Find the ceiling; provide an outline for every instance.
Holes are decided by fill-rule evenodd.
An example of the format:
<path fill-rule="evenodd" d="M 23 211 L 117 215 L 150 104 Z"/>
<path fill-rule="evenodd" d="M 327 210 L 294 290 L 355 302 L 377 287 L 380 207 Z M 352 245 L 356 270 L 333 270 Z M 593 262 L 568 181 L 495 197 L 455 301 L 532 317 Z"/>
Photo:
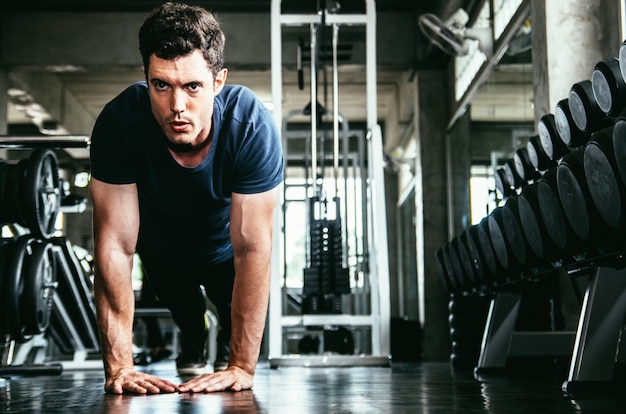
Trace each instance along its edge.
<path fill-rule="evenodd" d="M 95 47 L 88 42 L 91 37 L 112 36 L 111 32 L 131 30 L 116 21 L 106 20 L 130 16 L 133 22 L 162 1 L 145 0 L 21 0 L 3 3 L 0 7 L 2 22 L 2 64 L 9 68 L 10 96 L 7 119 L 10 133 L 25 135 L 44 129 L 56 129 L 56 133 L 89 134 L 91 125 L 104 105 L 130 83 L 143 79 L 135 45 L 128 46 L 128 38 L 110 38 Z M 378 0 L 377 5 L 377 108 L 380 119 L 385 119 L 390 111 L 396 110 L 399 90 L 413 71 L 423 69 L 445 69 L 450 57 L 431 45 L 417 29 L 417 16 L 426 12 L 446 16 L 460 6 L 472 13 L 483 0 L 453 0 L 439 1 L 417 0 Z M 228 82 L 250 86 L 264 102 L 271 102 L 270 46 L 256 38 L 269 35 L 270 0 L 216 0 L 192 2 L 209 7 L 222 19 L 227 38 L 226 65 L 229 69 Z M 348 28 L 340 33 L 340 45 L 345 44 L 348 51 L 338 70 L 340 112 L 351 121 L 365 121 L 365 45 L 363 29 Z M 503 95 L 531 89 L 528 62 L 523 59 L 521 64 L 511 57 L 512 65 L 497 69 L 476 97 L 476 118 L 489 121 L 516 120 L 520 117 L 520 107 L 499 105 L 506 100 Z M 307 78 L 304 90 L 299 89 L 295 70 L 295 53 L 286 53 L 307 33 L 300 29 L 286 28 L 283 34 L 283 113 L 304 108 L 310 101 Z M 318 7 L 319 1 L 292 0 L 282 2 L 284 13 L 309 14 Z M 318 99 L 323 105 L 333 99 L 327 95 L 332 93 L 329 72 L 324 83 L 322 71 L 318 85 Z M 342 13 L 361 13 L 365 2 L 361 0 L 340 0 Z M 72 30 L 74 15 L 86 19 L 81 29 Z M 58 120 L 68 113 L 69 101 L 80 115 Z M 63 89 L 62 98 L 47 97 L 49 90 Z M 250 26 L 263 35 L 251 35 Z M 59 56 L 58 63 L 47 55 Z"/>

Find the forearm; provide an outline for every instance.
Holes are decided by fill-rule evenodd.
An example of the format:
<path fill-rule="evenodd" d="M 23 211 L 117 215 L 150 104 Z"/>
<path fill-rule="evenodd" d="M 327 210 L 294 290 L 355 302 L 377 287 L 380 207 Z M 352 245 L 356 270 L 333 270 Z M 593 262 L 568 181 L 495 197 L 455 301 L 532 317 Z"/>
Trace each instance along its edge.
<path fill-rule="evenodd" d="M 128 265 L 128 258 L 123 258 L 116 267 L 110 266 L 111 260 L 101 261 L 101 267 L 97 269 L 94 285 L 95 300 L 102 355 L 106 377 L 109 378 L 124 368 L 133 368 L 132 343 L 132 333 L 134 313 L 134 297 L 131 276 L 132 261 Z"/>
<path fill-rule="evenodd" d="M 231 352 L 229 365 L 236 365 L 253 375 L 257 364 L 264 330 L 269 297 L 270 275 L 270 255 L 268 251 L 255 251 L 240 255 L 242 257 L 235 257 L 235 267 L 236 271 L 232 302 L 232 317 Z"/>

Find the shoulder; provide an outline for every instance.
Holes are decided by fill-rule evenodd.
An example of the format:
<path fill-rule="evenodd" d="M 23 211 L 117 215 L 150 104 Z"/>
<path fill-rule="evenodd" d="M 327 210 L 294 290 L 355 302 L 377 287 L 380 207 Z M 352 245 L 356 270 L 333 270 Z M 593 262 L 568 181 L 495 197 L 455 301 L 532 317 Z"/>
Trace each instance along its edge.
<path fill-rule="evenodd" d="M 225 85 L 222 91 L 216 96 L 216 102 L 223 108 L 223 112 L 228 113 L 232 116 L 243 114 L 250 116 L 253 112 L 265 109 L 264 105 L 251 89 L 242 85 Z"/>
<path fill-rule="evenodd" d="M 143 110 L 147 107 L 149 110 L 149 91 L 145 81 L 141 81 L 132 84 L 127 87 L 107 104 L 106 108 L 111 111 L 125 113 L 136 113 Z"/>

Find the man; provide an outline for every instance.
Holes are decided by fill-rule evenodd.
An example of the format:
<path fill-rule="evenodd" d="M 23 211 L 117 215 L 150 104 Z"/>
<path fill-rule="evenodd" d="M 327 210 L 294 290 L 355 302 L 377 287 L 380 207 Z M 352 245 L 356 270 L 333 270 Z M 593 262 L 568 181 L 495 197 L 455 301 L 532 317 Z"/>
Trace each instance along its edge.
<path fill-rule="evenodd" d="M 258 359 L 268 303 L 273 215 L 283 174 L 283 157 L 278 134 L 270 113 L 248 89 L 240 86 L 226 86 L 227 69 L 223 68 L 224 36 L 215 18 L 202 7 L 166 3 L 148 15 L 138 34 L 146 81 L 132 85 L 107 105 L 99 116 L 93 130 L 91 146 L 92 177 L 90 187 L 93 209 L 95 272 L 94 291 L 105 373 L 105 391 L 111 393 L 206 392 L 251 389 Z M 180 376 L 191 374 L 196 377 L 180 385 L 133 369 L 132 334 L 134 299 L 131 283 L 132 258 L 135 251 L 140 255 L 147 277 L 160 301 L 167 306 L 180 330 L 181 351 L 176 362 Z M 222 344 L 230 351 L 227 366 L 222 372 L 204 373 L 207 330 L 203 289 L 219 310 Z"/>

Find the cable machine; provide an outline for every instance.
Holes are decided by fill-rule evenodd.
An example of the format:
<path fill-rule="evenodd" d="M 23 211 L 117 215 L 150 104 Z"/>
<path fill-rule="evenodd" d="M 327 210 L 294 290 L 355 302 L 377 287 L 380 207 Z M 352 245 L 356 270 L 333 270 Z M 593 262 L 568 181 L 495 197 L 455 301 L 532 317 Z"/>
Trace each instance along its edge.
<path fill-rule="evenodd" d="M 377 122 L 376 71 L 376 25 L 375 4 L 373 0 L 365 0 L 365 14 L 339 14 L 336 1 L 322 1 L 314 14 L 282 14 L 281 0 L 272 0 L 271 10 L 272 76 L 273 113 L 276 124 L 280 126 L 287 163 L 297 158 L 302 165 L 302 180 L 296 185 L 287 175 L 282 198 L 282 215 L 277 212 L 275 228 L 282 230 L 274 242 L 272 265 L 272 281 L 269 312 L 269 358 L 271 366 L 333 366 L 368 365 L 387 366 L 390 362 L 389 326 L 390 322 L 389 282 L 382 142 L 381 130 Z M 366 55 L 367 131 L 353 131 L 339 111 L 338 48 L 339 28 L 345 26 L 365 26 Z M 292 111 L 284 117 L 282 111 L 282 50 L 284 26 L 308 27 L 310 38 L 310 103 L 302 111 Z M 305 263 L 296 276 L 286 264 L 286 250 L 296 244 L 291 229 L 302 225 L 286 219 L 291 206 L 299 206 L 305 217 Z M 318 75 L 321 63 L 326 64 L 329 49 L 323 39 L 330 30 L 331 36 L 332 66 L 332 109 L 326 99 L 323 106 L 318 102 Z M 296 116 L 309 117 L 310 131 L 293 130 L 288 127 L 291 119 Z M 297 68 L 300 89 L 304 89 L 303 53 L 306 49 L 301 38 L 298 50 Z M 305 141 L 304 154 L 295 157 L 289 153 L 294 139 Z M 325 98 L 327 85 L 325 65 L 322 72 Z M 332 151 L 326 151 L 329 134 L 332 139 Z M 289 284 L 295 275 L 299 282 L 295 288 Z M 327 126 L 332 120 L 332 132 Z M 300 198 L 292 197 L 296 191 Z"/>

